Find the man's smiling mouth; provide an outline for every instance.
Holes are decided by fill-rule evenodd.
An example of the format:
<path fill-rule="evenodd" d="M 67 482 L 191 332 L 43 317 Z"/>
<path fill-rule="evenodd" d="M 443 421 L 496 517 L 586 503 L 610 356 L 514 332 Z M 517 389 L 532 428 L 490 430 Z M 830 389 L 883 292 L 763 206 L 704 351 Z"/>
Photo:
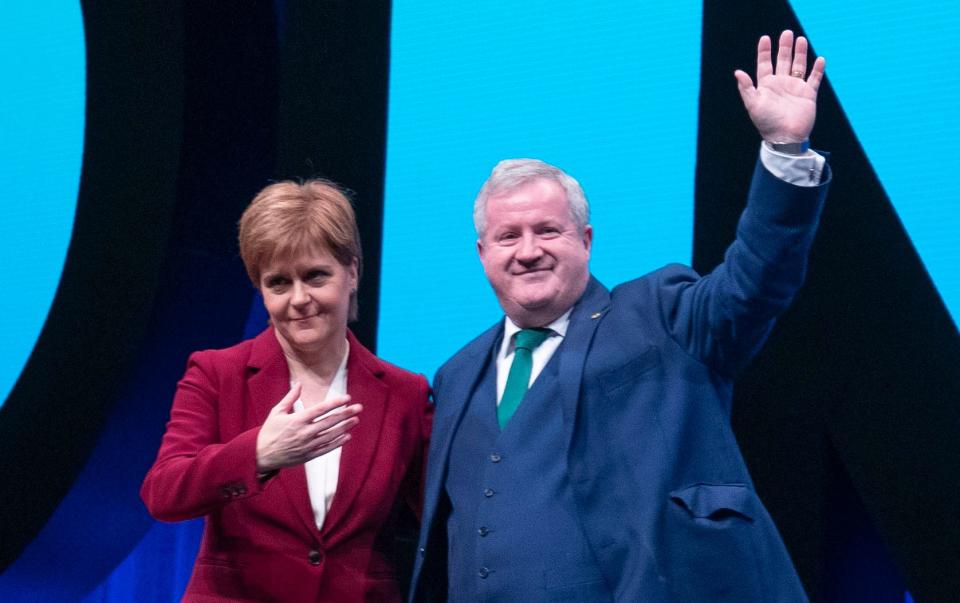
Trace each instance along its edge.
<path fill-rule="evenodd" d="M 548 268 L 538 268 L 534 269 L 526 270 L 519 272 L 511 273 L 515 276 L 521 276 L 541 273 L 545 272 L 549 272 L 551 270 Z"/>

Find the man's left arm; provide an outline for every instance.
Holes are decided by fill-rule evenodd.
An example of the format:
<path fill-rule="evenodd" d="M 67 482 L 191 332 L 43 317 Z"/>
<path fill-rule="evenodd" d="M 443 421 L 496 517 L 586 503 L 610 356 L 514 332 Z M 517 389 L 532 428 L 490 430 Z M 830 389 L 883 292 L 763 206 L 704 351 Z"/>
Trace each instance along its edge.
<path fill-rule="evenodd" d="M 824 157 L 806 148 L 816 115 L 816 97 L 826 61 L 818 57 L 806 78 L 807 42 L 802 36 L 795 41 L 791 31 L 781 33 L 774 69 L 770 38 L 764 35 L 758 43 L 756 88 L 748 75 L 739 69 L 735 74 L 747 113 L 763 138 L 758 165 L 751 186 L 748 204 L 738 224 L 737 238 L 726 253 L 724 262 L 707 277 L 699 279 L 687 271 L 664 271 L 660 299 L 663 318 L 676 341 L 696 357 L 724 373 L 733 374 L 744 365 L 763 342 L 777 316 L 788 306 L 805 277 L 806 262 L 830 176 Z"/>

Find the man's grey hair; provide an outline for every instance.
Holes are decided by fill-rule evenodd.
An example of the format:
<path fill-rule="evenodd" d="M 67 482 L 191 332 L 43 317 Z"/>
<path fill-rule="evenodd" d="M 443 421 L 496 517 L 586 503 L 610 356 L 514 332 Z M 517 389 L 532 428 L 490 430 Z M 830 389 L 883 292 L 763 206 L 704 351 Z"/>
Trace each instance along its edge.
<path fill-rule="evenodd" d="M 564 190 L 572 218 L 578 229 L 578 233 L 582 235 L 586 226 L 589 222 L 589 206 L 583 190 L 578 181 L 557 167 L 535 159 L 507 159 L 499 162 L 481 188 L 475 200 L 473 214 L 476 231 L 480 238 L 484 237 L 486 226 L 486 201 L 491 197 L 507 194 L 535 180 L 543 179 L 555 182 Z"/>

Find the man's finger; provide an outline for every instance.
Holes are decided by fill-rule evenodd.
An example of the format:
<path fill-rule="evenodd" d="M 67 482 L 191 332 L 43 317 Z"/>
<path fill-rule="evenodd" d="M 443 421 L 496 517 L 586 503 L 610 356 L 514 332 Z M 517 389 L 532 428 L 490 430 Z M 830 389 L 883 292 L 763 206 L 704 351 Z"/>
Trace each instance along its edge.
<path fill-rule="evenodd" d="M 757 83 L 764 77 L 772 74 L 773 72 L 771 49 L 771 40 L 769 36 L 765 35 L 759 39 L 757 50 Z"/>
<path fill-rule="evenodd" d="M 734 73 L 738 85 L 738 89 L 744 104 L 748 106 L 752 102 L 753 98 L 756 93 L 753 83 L 748 74 L 741 70 L 736 70 Z"/>
<path fill-rule="evenodd" d="M 823 77 L 825 66 L 825 61 L 824 57 L 818 57 L 814 63 L 813 67 L 807 81 L 808 85 L 816 92 L 817 92 Z"/>
<path fill-rule="evenodd" d="M 790 75 L 794 76 L 799 73 L 801 78 L 806 75 L 807 65 L 807 55 L 808 43 L 805 37 L 801 36 L 796 39 L 795 49 L 791 68 Z"/>
<path fill-rule="evenodd" d="M 791 68 L 792 62 L 791 58 L 793 51 L 793 32 L 790 30 L 784 30 L 779 39 L 779 43 L 775 73 L 778 76 L 789 76 L 789 72 Z"/>

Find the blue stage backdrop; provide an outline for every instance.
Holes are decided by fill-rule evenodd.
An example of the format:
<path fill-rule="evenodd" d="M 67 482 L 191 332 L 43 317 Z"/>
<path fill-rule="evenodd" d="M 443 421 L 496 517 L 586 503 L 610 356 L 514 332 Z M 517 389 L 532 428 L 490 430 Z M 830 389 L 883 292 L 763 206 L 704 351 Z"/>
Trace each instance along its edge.
<path fill-rule="evenodd" d="M 703 1 L 678 0 L 674 3 L 552 0 L 455 2 L 396 0 L 392 6 L 388 120 L 377 353 L 387 360 L 430 376 L 450 354 L 502 316 L 477 259 L 472 217 L 472 200 L 497 160 L 533 156 L 562 167 L 581 182 L 591 203 L 595 235 L 592 271 L 609 287 L 673 261 L 692 261 Z M 960 82 L 952 47 L 960 35 L 960 3 L 944 0 L 923 0 L 908 10 L 892 1 L 792 0 L 789 4 L 819 53 L 828 56 L 828 78 L 859 141 L 955 325 L 960 317 L 960 208 L 957 187 L 959 123 L 954 117 Z M 0 259 L 8 289 L 0 299 L 3 339 L 0 361 L 0 406 L 15 385 L 39 336 L 58 286 L 73 227 L 84 146 L 85 52 L 81 5 L 76 1 L 18 2 L 0 9 L 0 178 L 3 183 Z M 101 585 L 86 594 L 86 601 L 174 601 L 180 598 L 192 565 L 202 523 L 195 521 L 175 526 L 156 524 Z M 15 583 L 0 579 L 0 600 L 32 600 L 34 584 Z M 264 324 L 255 299 L 249 322 L 235 330 L 251 335 Z M 38 576 L 49 570 L 41 561 L 19 575 Z M 236 300 L 245 314 L 250 298 Z M 731 72 L 728 94 L 737 94 Z"/>
<path fill-rule="evenodd" d="M 592 267 L 599 279 L 611 286 L 672 261 L 691 262 L 700 52 L 701 3 L 597 2 L 593 3 L 542 1 L 511 3 L 483 0 L 461 4 L 436 1 L 395 2 L 393 19 L 381 307 L 378 351 L 393 362 L 431 375 L 456 350 L 502 315 L 478 262 L 472 218 L 472 199 L 498 159 L 536 157 L 561 167 L 580 181 L 590 202 L 595 235 Z M 424 334 L 430 331 L 444 333 L 441 344 L 424 346 Z"/>
<path fill-rule="evenodd" d="M 696 107 L 700 60 L 701 3 L 583 3 L 526 2 L 517 7 L 493 0 L 456 4 L 422 1 L 394 3 L 379 352 L 400 364 L 430 374 L 459 347 L 494 322 L 500 313 L 477 259 L 471 215 L 472 200 L 495 162 L 503 158 L 534 157 L 556 164 L 580 180 L 590 200 L 596 232 L 592 271 L 609 286 L 674 261 L 689 262 L 692 248 L 693 176 L 696 142 Z M 960 4 L 943 0 L 926 2 L 905 13 L 901 4 L 889 2 L 832 3 L 820 0 L 794 0 L 792 6 L 819 53 L 829 57 L 828 75 L 855 130 L 936 286 L 956 321 L 960 315 L 960 208 L 956 178 L 960 161 L 949 149 L 960 136 L 960 120 L 951 119 L 960 90 L 960 72 L 953 63 L 950 47 L 960 31 Z M 428 328 L 445 334 L 441 345 L 424 347 L 420 334 Z M 437 278 L 420 278 L 425 270 Z"/>
<path fill-rule="evenodd" d="M 34 2 L 5 3 L 0 10 L 0 178 L 3 185 L 0 227 L 0 256 L 7 293 L 0 297 L 0 403 L 2 406 L 24 366 L 45 321 L 59 281 L 73 225 L 83 150 L 85 95 L 85 50 L 81 6 L 77 1 L 41 0 Z"/>
<path fill-rule="evenodd" d="M 791 0 L 795 13 L 819 52 L 829 57 L 827 73 L 847 116 L 885 190 L 950 313 L 956 325 L 960 323 L 960 209 L 957 174 L 960 169 L 960 155 L 949 150 L 960 137 L 960 120 L 954 118 L 960 93 L 960 70 L 951 58 L 960 29 L 960 4 L 951 0 L 927 0 L 906 8 L 902 3 L 856 0 L 840 3 L 827 0 Z"/>

